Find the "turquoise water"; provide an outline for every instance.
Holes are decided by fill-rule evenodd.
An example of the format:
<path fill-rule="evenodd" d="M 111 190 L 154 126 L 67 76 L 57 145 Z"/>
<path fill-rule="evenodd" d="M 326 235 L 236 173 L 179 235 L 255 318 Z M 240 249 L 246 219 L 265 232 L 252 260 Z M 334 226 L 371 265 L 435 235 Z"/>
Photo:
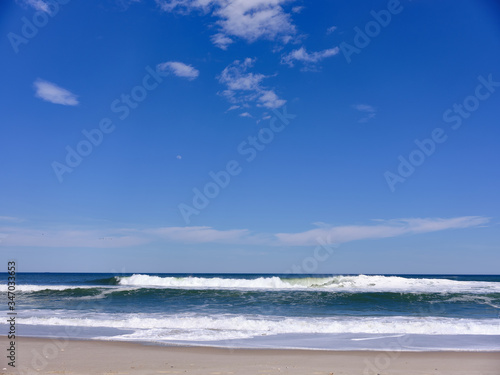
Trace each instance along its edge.
<path fill-rule="evenodd" d="M 17 277 L 18 334 L 23 335 L 137 341 L 165 344 L 206 345 L 237 347 L 282 347 L 332 349 L 380 349 L 396 345 L 405 350 L 500 350 L 500 276 L 400 275 L 336 275 L 180 274 L 89 274 L 71 273 L 53 274 L 19 273 Z M 7 300 L 0 307 L 6 311 Z M 0 288 L 6 289 L 6 281 Z"/>

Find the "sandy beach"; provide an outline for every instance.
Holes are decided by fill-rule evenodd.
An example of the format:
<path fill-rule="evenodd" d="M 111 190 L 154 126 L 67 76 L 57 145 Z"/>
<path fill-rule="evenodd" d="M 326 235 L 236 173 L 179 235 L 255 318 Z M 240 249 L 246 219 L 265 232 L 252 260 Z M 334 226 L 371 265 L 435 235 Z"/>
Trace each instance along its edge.
<path fill-rule="evenodd" d="M 145 345 L 137 343 L 29 338 L 18 338 L 16 342 L 16 368 L 8 367 L 5 356 L 1 360 L 0 374 L 191 374 L 216 375 L 235 374 L 248 375 L 252 374 L 365 375 L 377 374 L 466 375 L 489 375 L 500 374 L 500 352 L 406 352 L 326 351 L 225 349 L 201 347 L 174 347 Z M 2 347 L 6 347 L 7 343 L 6 337 L 2 337 Z"/>

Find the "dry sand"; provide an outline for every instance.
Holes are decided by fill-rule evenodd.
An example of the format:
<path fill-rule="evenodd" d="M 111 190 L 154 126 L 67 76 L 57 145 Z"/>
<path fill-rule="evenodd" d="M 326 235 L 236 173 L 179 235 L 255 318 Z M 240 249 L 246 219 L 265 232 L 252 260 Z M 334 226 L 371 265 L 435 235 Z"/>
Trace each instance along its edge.
<path fill-rule="evenodd" d="M 480 375 L 500 375 L 500 352 L 403 352 L 329 351 L 237 349 L 236 350 L 200 347 L 177 347 L 144 345 L 135 343 L 25 338 L 16 338 L 16 368 L 9 367 L 4 353 L 0 360 L 0 374 L 172 374 L 235 375 L 260 374 L 264 375 L 279 374 L 328 375 L 420 374 Z M 2 352 L 8 354 L 8 345 L 6 337 L 2 337 Z"/>

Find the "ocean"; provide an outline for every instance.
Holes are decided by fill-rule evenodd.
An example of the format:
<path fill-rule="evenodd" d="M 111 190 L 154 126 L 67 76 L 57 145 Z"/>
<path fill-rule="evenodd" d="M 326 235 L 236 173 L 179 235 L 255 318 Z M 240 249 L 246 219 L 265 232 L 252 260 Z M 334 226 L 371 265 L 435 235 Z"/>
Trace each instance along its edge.
<path fill-rule="evenodd" d="M 474 275 L 331 275 L 235 274 L 124 274 L 80 273 L 17 273 L 16 278 L 16 335 L 23 336 L 131 341 L 163 345 L 198 345 L 234 348 L 288 348 L 342 350 L 396 350 L 414 351 L 431 350 L 500 351 L 500 276 Z M 7 317 L 7 276 L 4 272 L 0 290 L 2 294 L 1 309 Z M 0 323 L 0 335 L 6 335 L 8 331 L 7 318 Z"/>

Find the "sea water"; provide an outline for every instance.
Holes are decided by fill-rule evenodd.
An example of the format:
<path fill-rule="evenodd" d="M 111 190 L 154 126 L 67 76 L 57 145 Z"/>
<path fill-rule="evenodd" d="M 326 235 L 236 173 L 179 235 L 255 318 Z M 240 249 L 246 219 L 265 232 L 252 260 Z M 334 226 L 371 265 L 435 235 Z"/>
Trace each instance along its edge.
<path fill-rule="evenodd" d="M 500 276 L 448 275 L 309 275 L 257 274 L 149 274 L 18 273 L 16 282 L 17 336 L 28 336 L 133 341 L 173 345 L 203 345 L 233 348 L 286 348 L 350 350 L 500 350 Z M 3 302 L 0 307 L 7 317 L 7 274 L 3 274 L 4 283 L 0 284 Z M 8 332 L 7 324 L 0 322 L 0 332 Z"/>

